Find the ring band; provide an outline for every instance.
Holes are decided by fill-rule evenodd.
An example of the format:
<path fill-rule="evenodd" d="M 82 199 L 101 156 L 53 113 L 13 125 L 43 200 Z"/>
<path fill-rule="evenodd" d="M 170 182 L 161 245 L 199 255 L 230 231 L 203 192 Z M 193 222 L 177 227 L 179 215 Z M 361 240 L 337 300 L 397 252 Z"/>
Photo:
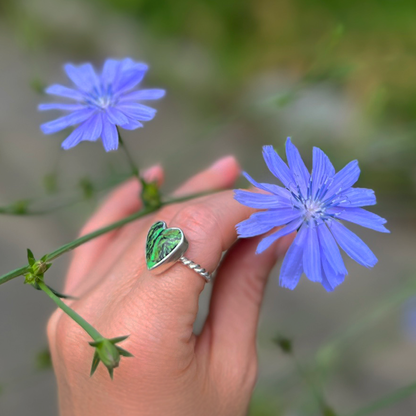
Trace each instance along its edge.
<path fill-rule="evenodd" d="M 178 261 L 182 262 L 186 266 L 197 273 L 204 278 L 207 283 L 211 281 L 211 277 L 210 273 L 198 264 L 186 258 L 184 254 L 188 248 L 188 242 L 183 232 L 180 228 L 168 228 L 164 221 L 158 221 L 150 227 L 146 241 L 146 249 L 145 253 L 146 259 L 146 263 L 148 270 L 156 274 L 159 274 L 165 271 Z"/>

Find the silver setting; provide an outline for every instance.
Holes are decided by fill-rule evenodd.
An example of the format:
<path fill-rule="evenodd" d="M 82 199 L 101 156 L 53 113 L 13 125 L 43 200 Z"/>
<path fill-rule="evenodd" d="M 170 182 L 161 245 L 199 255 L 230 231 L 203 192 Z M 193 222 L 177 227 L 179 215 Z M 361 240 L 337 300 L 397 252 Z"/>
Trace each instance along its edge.
<path fill-rule="evenodd" d="M 148 270 L 152 272 L 152 274 L 157 275 L 161 274 L 167 270 L 171 267 L 178 261 L 182 262 L 186 266 L 197 273 L 204 278 L 205 282 L 207 283 L 211 282 L 212 278 L 209 272 L 198 264 L 186 258 L 183 254 L 188 250 L 189 244 L 183 232 L 180 228 L 176 227 L 167 227 L 167 225 L 164 221 L 160 221 L 164 224 L 164 229 L 172 229 L 180 231 L 182 237 L 180 242 L 176 248 L 171 252 L 162 260 L 153 266 Z"/>

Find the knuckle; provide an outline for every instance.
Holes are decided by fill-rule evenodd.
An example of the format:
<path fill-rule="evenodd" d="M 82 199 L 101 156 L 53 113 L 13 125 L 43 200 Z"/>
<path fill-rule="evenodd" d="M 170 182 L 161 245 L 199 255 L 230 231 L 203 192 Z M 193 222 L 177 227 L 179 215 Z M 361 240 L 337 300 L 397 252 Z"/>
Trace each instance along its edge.
<path fill-rule="evenodd" d="M 160 216 L 167 221 L 168 221 L 176 215 L 178 211 L 178 207 L 176 204 L 172 204 L 164 207 L 163 208 L 160 212 Z"/>
<path fill-rule="evenodd" d="M 185 234 L 193 241 L 200 241 L 206 242 L 207 238 L 211 237 L 220 231 L 217 219 L 212 209 L 206 205 L 201 203 L 197 203 L 195 204 L 188 205 L 179 211 L 174 220 L 179 227 L 185 230 Z"/>
<path fill-rule="evenodd" d="M 227 366 L 222 365 L 218 375 L 221 380 L 220 384 L 225 384 L 229 390 L 228 393 L 230 397 L 251 394 L 256 384 L 258 373 L 258 363 L 256 354 L 254 354 L 248 359 L 244 359 L 244 363 L 239 360 L 230 359 Z"/>

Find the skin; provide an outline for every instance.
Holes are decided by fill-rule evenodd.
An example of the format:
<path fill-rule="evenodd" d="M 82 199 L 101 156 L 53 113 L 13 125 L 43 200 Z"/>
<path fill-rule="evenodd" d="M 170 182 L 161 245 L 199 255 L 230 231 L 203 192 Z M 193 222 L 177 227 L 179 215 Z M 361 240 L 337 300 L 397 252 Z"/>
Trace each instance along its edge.
<path fill-rule="evenodd" d="M 237 416 L 246 414 L 257 375 L 256 335 L 260 308 L 268 276 L 277 259 L 283 256 L 294 236 L 289 236 L 276 242 L 270 249 L 260 255 L 255 255 L 258 238 L 237 241 L 235 225 L 249 217 L 255 211 L 236 202 L 230 189 L 216 194 L 165 207 L 155 214 L 91 241 L 76 250 L 67 276 L 64 292 L 80 298 L 68 304 L 107 338 L 131 334 L 129 338 L 119 345 L 133 354 L 135 358 L 122 358 L 112 381 L 101 363 L 93 377 L 88 377 L 94 349 L 88 345 L 91 338 L 59 309 L 53 314 L 48 324 L 48 336 L 58 385 L 60 413 L 64 416 L 87 415 L 105 415 Z M 164 220 L 169 226 L 182 228 L 190 244 L 186 256 L 211 271 L 216 269 L 224 251 L 228 251 L 220 264 L 213 286 L 209 315 L 202 331 L 198 336 L 192 332 L 198 309 L 198 298 L 205 285 L 205 280 L 179 262 L 159 276 L 152 275 L 145 267 L 144 248 L 148 229 L 156 220 Z M 115 190 L 86 224 L 80 234 L 85 234 L 125 217 L 139 209 L 137 181 L 131 180 Z M 232 187 L 241 170 L 233 157 L 226 157 L 190 179 L 175 192 L 176 196 Z M 163 170 L 157 165 L 145 173 L 146 178 L 163 182 Z"/>

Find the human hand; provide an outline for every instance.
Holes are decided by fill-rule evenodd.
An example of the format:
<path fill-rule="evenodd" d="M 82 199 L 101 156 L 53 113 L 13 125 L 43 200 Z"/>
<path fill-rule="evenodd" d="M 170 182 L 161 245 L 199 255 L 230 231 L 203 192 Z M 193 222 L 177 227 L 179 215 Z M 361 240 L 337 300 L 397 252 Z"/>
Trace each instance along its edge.
<path fill-rule="evenodd" d="M 88 335 L 58 309 L 48 323 L 48 335 L 59 393 L 61 415 L 104 415 L 237 416 L 246 414 L 257 374 L 256 335 L 259 311 L 268 275 L 278 257 L 283 255 L 291 241 L 291 235 L 278 241 L 273 248 L 260 255 L 254 255 L 258 239 L 237 240 L 235 225 L 249 217 L 253 211 L 233 200 L 233 192 L 229 190 L 185 202 L 168 206 L 121 229 L 104 235 L 78 248 L 71 263 L 64 291 L 80 298 L 70 303 L 71 307 L 108 338 L 131 334 L 120 346 L 133 354 L 134 358 L 123 358 L 113 380 L 109 378 L 105 367 L 101 364 L 91 379 L 89 373 L 93 353 Z M 205 285 L 204 279 L 179 262 L 161 275 L 152 275 L 146 268 L 144 250 L 147 232 L 152 224 L 162 219 L 171 227 L 181 228 L 190 244 L 185 256 L 210 271 L 216 270 L 224 251 L 228 251 L 220 265 L 214 282 L 209 314 L 201 334 L 197 336 L 192 332 L 198 309 L 198 298 Z M 132 180 L 118 188 L 84 227 L 82 234 L 88 233 L 131 214 L 139 209 L 138 182 Z M 190 179 L 175 192 L 177 196 L 231 187 L 240 173 L 236 161 L 229 156 Z M 146 178 L 163 182 L 163 170 L 155 166 L 146 173 Z"/>

